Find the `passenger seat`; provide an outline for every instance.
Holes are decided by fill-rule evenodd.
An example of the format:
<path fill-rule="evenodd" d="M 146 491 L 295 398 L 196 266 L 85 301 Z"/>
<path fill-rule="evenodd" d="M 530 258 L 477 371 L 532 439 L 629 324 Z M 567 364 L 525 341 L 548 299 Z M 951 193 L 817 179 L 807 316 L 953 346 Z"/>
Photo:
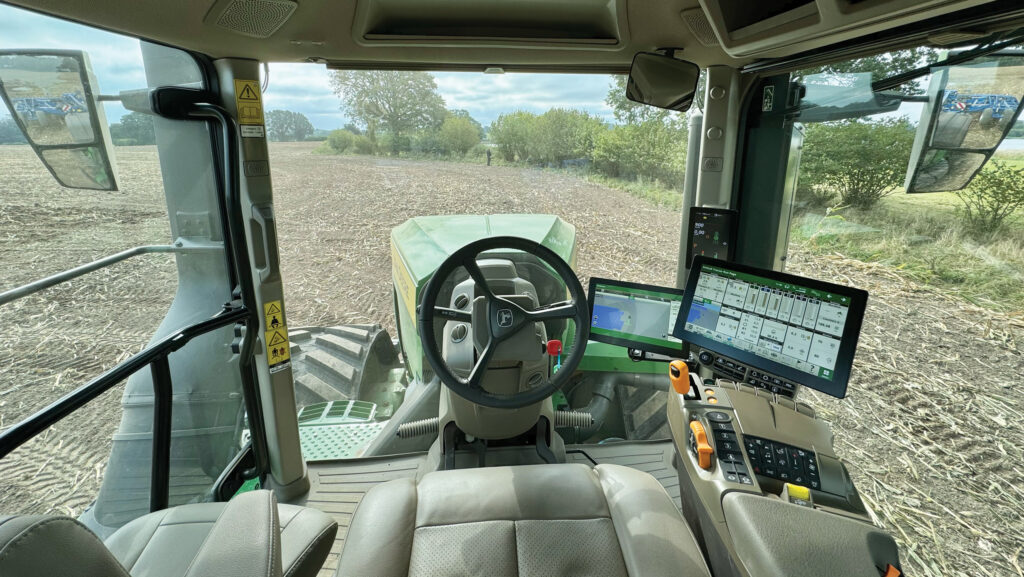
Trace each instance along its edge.
<path fill-rule="evenodd" d="M 0 575 L 7 577 L 30 577 L 46 575 L 73 575 L 84 577 L 315 577 L 326 559 L 337 531 L 337 523 L 327 515 L 314 509 L 290 505 L 279 505 L 270 491 L 253 491 L 237 496 L 229 502 L 184 505 L 148 514 L 125 525 L 103 542 L 78 521 L 64 516 L 0 516 Z"/>

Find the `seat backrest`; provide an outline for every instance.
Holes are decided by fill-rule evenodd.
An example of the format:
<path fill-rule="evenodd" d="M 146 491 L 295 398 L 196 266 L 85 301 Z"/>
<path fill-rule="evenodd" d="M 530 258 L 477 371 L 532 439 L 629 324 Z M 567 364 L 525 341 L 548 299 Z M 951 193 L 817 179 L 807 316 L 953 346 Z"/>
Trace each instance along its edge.
<path fill-rule="evenodd" d="M 78 577 L 129 577 L 128 573 L 103 544 L 97 536 L 76 520 L 62 516 L 20 515 L 16 516 L 0 516 L 0 575 L 7 577 L 30 577 L 46 575 L 74 575 Z"/>

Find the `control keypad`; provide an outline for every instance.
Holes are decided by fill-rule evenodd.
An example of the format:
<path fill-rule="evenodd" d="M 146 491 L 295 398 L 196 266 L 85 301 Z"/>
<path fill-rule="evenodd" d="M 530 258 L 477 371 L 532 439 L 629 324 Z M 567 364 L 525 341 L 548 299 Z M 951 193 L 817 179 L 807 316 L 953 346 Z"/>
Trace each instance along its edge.
<path fill-rule="evenodd" d="M 746 465 L 735 430 L 731 422 L 723 419 L 729 419 L 727 414 L 720 412 L 715 412 L 715 414 L 707 413 L 710 422 L 720 469 L 726 481 L 746 485 L 754 485 L 752 476 Z M 713 416 L 718 420 L 712 420 Z"/>
<path fill-rule="evenodd" d="M 821 484 L 817 460 L 814 452 L 771 440 L 745 435 L 742 440 L 754 474 L 820 490 Z"/>

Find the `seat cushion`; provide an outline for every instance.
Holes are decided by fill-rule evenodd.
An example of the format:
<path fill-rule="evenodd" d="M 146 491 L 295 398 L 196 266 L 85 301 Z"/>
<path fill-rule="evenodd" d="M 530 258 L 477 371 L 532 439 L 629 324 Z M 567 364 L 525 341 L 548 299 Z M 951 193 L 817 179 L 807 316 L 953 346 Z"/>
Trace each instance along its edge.
<path fill-rule="evenodd" d="M 134 520 L 119 529 L 105 541 L 107 547 L 133 577 L 182 577 L 202 545 L 218 517 L 223 513 L 227 503 L 203 503 L 178 506 L 149 514 Z M 281 529 L 280 540 L 284 577 L 314 577 L 322 566 L 333 542 L 337 528 L 336 521 L 316 509 L 289 505 L 278 505 L 278 515 Z"/>
<path fill-rule="evenodd" d="M 630 468 L 613 465 L 554 464 L 432 472 L 420 479 L 399 479 L 376 486 L 365 495 L 352 520 L 337 571 L 338 577 L 444 576 L 581 576 L 636 577 L 660 575 L 707 577 L 709 573 L 696 542 L 668 494 L 652 476 Z"/>

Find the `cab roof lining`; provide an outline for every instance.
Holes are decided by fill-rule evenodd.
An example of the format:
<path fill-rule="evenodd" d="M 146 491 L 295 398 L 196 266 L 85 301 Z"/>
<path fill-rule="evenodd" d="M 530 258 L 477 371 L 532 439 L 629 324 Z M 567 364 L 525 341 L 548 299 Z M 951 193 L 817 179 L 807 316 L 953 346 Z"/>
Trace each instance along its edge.
<path fill-rule="evenodd" d="M 746 72 L 781 71 L 798 68 L 793 63 L 813 61 L 817 64 L 848 57 L 850 50 L 836 51 L 839 46 L 861 46 L 863 54 L 876 53 L 901 44 L 890 32 L 909 33 L 924 20 L 858 35 L 846 30 L 816 45 L 790 46 L 761 54 L 762 58 L 733 58 L 719 45 L 699 42 L 680 14 L 701 9 L 701 3 L 715 0 L 673 0 L 650 2 L 643 0 L 524 0 L 479 0 L 481 9 L 467 11 L 452 23 L 439 16 L 423 17 L 424 5 L 448 13 L 470 4 L 465 0 L 299 0 L 297 5 L 266 39 L 248 36 L 219 27 L 216 19 L 233 0 L 89 0 L 0 0 L 15 6 L 178 47 L 215 58 L 231 57 L 273 62 L 319 62 L 331 68 L 483 71 L 491 67 L 513 72 L 621 73 L 627 71 L 635 53 L 673 47 L 679 56 L 703 67 L 719 65 L 741 68 Z M 1019 4 L 1019 0 L 998 0 L 960 12 L 997 13 L 993 8 Z M 530 21 L 525 15 L 530 11 L 549 22 L 542 28 L 529 33 Z M 573 32 L 573 19 L 581 15 L 587 23 Z M 521 4 L 529 9 L 517 14 L 512 6 Z M 861 42 L 885 35 L 885 42 Z M 236 0 L 243 2 L 260 2 L 265 0 Z"/>

